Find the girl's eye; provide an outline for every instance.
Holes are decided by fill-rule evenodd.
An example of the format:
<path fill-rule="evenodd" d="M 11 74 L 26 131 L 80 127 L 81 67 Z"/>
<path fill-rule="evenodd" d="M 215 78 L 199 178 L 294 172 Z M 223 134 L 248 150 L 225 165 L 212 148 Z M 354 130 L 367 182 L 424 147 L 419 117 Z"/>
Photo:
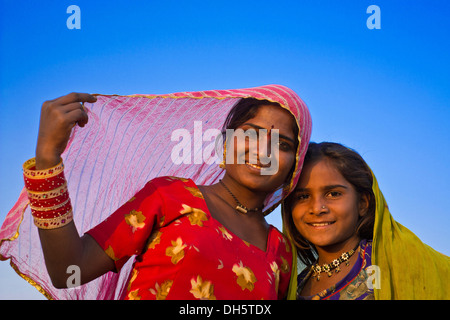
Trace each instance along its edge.
<path fill-rule="evenodd" d="M 306 194 L 299 194 L 295 196 L 295 199 L 298 201 L 303 201 L 307 199 L 308 199 L 309 196 Z"/>
<path fill-rule="evenodd" d="M 329 197 L 335 198 L 340 196 L 341 194 L 342 196 L 342 193 L 338 191 L 330 191 L 328 194 Z"/>

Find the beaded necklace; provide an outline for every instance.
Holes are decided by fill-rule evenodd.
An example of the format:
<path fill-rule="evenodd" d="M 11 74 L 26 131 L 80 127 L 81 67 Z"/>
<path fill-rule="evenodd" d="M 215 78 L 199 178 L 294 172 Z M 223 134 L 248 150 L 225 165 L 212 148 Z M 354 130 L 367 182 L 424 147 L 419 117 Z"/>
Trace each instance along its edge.
<path fill-rule="evenodd" d="M 247 212 L 252 211 L 256 212 L 261 210 L 261 208 L 258 208 L 250 209 L 242 205 L 237 198 L 229 189 L 222 180 L 219 180 L 220 184 L 226 189 L 233 198 L 235 201 L 237 205 L 234 209 L 238 212 L 242 214 L 247 214 Z"/>
<path fill-rule="evenodd" d="M 322 265 L 316 264 L 311 267 L 313 273 L 312 277 L 317 279 L 315 280 L 319 281 L 320 279 L 320 274 L 323 272 L 327 273 L 328 277 L 332 277 L 332 273 L 331 271 L 335 269 L 335 273 L 338 273 L 341 269 L 340 270 L 340 266 L 344 261 L 347 267 L 348 265 L 349 267 L 349 259 L 356 251 L 359 246 L 359 242 L 355 248 L 347 252 L 342 253 L 340 257 L 336 259 L 334 259 L 331 263 Z"/>

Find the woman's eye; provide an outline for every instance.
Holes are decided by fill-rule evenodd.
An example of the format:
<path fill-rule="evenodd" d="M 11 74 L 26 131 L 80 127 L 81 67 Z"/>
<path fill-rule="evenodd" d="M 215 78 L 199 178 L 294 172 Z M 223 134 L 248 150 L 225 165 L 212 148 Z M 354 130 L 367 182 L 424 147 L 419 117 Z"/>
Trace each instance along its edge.
<path fill-rule="evenodd" d="M 282 141 L 279 141 L 278 144 L 280 150 L 285 151 L 290 151 L 292 149 L 290 144 L 286 142 Z"/>
<path fill-rule="evenodd" d="M 256 130 L 252 128 L 248 129 L 245 129 L 244 132 L 246 139 L 255 140 L 257 140 L 259 136 L 259 131 Z"/>

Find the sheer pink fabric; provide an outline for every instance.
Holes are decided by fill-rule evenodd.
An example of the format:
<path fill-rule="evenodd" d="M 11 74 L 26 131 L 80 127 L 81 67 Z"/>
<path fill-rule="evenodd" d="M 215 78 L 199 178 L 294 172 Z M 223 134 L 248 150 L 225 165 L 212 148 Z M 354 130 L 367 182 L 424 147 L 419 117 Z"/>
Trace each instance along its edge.
<path fill-rule="evenodd" d="M 243 97 L 251 97 L 278 102 L 296 117 L 300 130 L 296 168 L 289 190 L 279 190 L 267 199 L 265 209 L 269 212 L 290 192 L 297 181 L 311 133 L 311 117 L 305 104 L 291 89 L 278 85 L 270 85 L 247 89 L 186 92 L 163 95 L 134 95 L 130 96 L 108 95 L 98 95 L 96 104 L 85 104 L 89 112 L 89 123 L 83 128 L 76 127 L 62 157 L 65 165 L 65 174 L 74 211 L 74 219 L 80 235 L 95 226 L 136 193 L 148 181 L 157 176 L 176 176 L 190 178 L 198 185 L 217 183 L 224 172 L 216 163 L 212 163 L 211 154 L 204 150 L 210 150 L 214 139 L 208 139 L 204 133 L 209 129 L 221 129 L 229 110 Z M 120 296 L 133 261 L 128 262 L 119 274 L 109 273 L 83 286 L 62 290 L 53 288 L 45 267 L 37 230 L 32 221 L 26 193 L 24 189 L 7 216 L 0 231 L 0 260 L 11 259 L 11 264 L 18 273 L 50 299 L 116 299 Z M 175 145 L 184 145 L 190 153 L 182 154 L 185 163 L 175 164 L 172 158 L 172 151 Z M 172 139 L 172 133 L 177 129 L 186 129 L 192 139 Z M 217 154 L 218 159 L 222 160 L 222 154 Z"/>

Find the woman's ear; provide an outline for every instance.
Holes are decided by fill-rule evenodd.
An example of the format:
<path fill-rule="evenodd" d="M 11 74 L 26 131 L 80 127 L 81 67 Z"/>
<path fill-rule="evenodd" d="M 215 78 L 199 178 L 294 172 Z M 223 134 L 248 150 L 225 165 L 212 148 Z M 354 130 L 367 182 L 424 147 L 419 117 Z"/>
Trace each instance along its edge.
<path fill-rule="evenodd" d="M 369 206 L 369 200 L 367 195 L 362 195 L 359 202 L 359 216 L 362 217 L 367 213 Z"/>

